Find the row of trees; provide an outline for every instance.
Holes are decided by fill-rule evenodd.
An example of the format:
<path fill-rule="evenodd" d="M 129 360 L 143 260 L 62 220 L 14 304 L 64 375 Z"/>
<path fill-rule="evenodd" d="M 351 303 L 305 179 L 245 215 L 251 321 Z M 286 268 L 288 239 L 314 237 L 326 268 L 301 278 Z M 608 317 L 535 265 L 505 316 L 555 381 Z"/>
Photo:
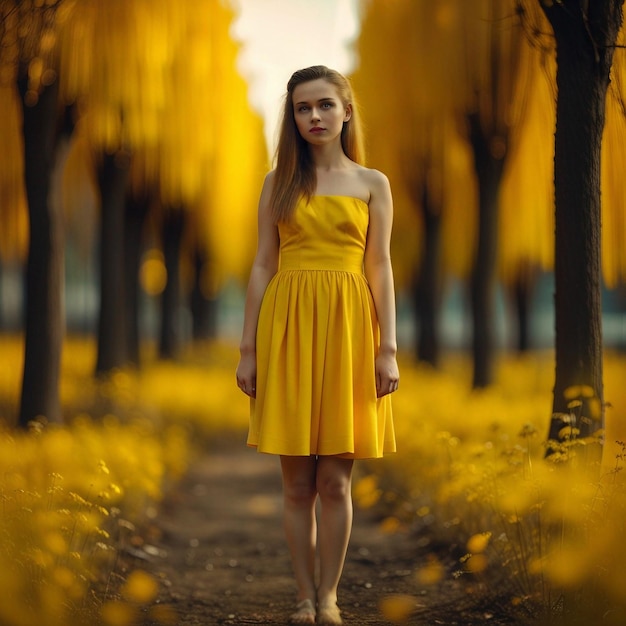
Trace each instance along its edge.
<path fill-rule="evenodd" d="M 617 169 L 623 155 L 622 62 L 612 60 L 621 43 L 622 0 L 444 0 L 432 2 L 370 0 L 363 5 L 363 28 L 359 43 L 360 68 L 353 78 L 364 105 L 373 164 L 391 176 L 397 205 L 394 252 L 400 288 L 414 283 L 419 321 L 419 358 L 436 363 L 439 351 L 438 309 L 444 276 L 454 275 L 468 282 L 473 322 L 474 387 L 488 386 L 493 376 L 494 285 L 501 279 L 518 303 L 520 336 L 524 338 L 524 311 L 538 270 L 555 268 L 556 376 L 551 437 L 561 429 L 560 416 L 569 413 L 565 390 L 575 386 L 586 390 L 584 435 L 602 426 L 603 413 L 595 408 L 602 402 L 601 246 L 604 254 L 603 278 L 610 287 L 625 281 L 623 196 Z M 245 276 L 254 250 L 253 216 L 258 187 L 266 165 L 260 121 L 250 112 L 244 83 L 235 70 L 237 48 L 228 34 L 233 15 L 220 0 L 58 0 L 49 2 L 1 0 L 1 133 L 10 139 L 0 158 L 0 212 L 3 260 L 22 252 L 20 233 L 28 231 L 25 368 L 19 422 L 23 424 L 40 415 L 59 420 L 58 371 L 63 329 L 63 226 L 94 199 L 101 211 L 96 240 L 100 257 L 100 305 L 97 371 L 104 372 L 138 359 L 138 264 L 146 239 L 161 250 L 167 268 L 162 319 L 161 353 L 171 356 L 176 350 L 175 316 L 181 289 L 179 265 L 183 243 L 196 274 L 196 293 L 216 292 L 221 275 Z M 601 168 L 600 151 L 607 110 L 613 126 L 604 145 L 614 169 Z M 621 227 L 600 231 L 600 174 L 604 190 L 603 221 Z M 616 97 L 606 106 L 610 75 Z"/>
<path fill-rule="evenodd" d="M 4 229 L 3 261 L 24 251 L 19 242 L 23 229 L 27 232 L 25 355 L 19 422 L 22 426 L 41 415 L 52 421 L 61 419 L 58 390 L 60 356 L 64 332 L 63 287 L 65 225 L 73 209 L 77 214 L 95 197 L 100 217 L 95 244 L 99 250 L 98 374 L 137 360 L 139 351 L 138 304 L 139 261 L 148 236 L 162 249 L 168 276 L 163 297 L 160 354 L 171 357 L 176 351 L 176 317 L 179 303 L 181 246 L 184 238 L 196 269 L 195 282 L 200 301 L 212 298 L 220 277 L 216 272 L 243 274 L 254 251 L 254 231 L 247 222 L 266 163 L 261 123 L 248 106 L 245 83 L 236 70 L 237 47 L 228 34 L 233 13 L 218 0 L 187 0 L 178 4 L 163 0 L 58 0 L 51 2 L 0 0 L 2 100 L 2 137 L 22 129 L 0 156 L 1 222 L 17 230 Z M 235 231 L 243 248 L 234 249 L 229 239 Z M 19 229 L 27 212 L 27 228 Z"/>
<path fill-rule="evenodd" d="M 623 185 L 617 185 L 623 166 L 623 79 L 626 69 L 621 53 L 613 65 L 615 50 L 621 46 L 622 0 L 559 0 L 448 0 L 425 2 L 373 0 L 367 4 L 359 47 L 361 63 L 354 80 L 362 97 L 371 141 L 372 164 L 390 173 L 397 200 L 398 245 L 395 254 L 404 268 L 416 268 L 414 294 L 419 330 L 417 350 L 419 357 L 436 365 L 440 349 L 437 322 L 444 278 L 453 274 L 468 283 L 473 325 L 474 387 L 484 387 L 493 381 L 495 286 L 500 279 L 517 307 L 521 349 L 525 347 L 528 302 L 539 270 L 555 270 L 556 374 L 550 438 L 556 439 L 570 410 L 569 388 L 584 389 L 580 435 L 589 436 L 603 426 L 602 398 L 601 249 L 604 253 L 604 280 L 610 287 L 625 282 Z M 611 122 L 602 163 L 601 150 L 607 108 Z M 602 212 L 600 201 L 601 178 L 604 184 Z M 614 85 L 607 104 L 611 75 Z M 606 228 L 601 235 L 601 212 Z"/>

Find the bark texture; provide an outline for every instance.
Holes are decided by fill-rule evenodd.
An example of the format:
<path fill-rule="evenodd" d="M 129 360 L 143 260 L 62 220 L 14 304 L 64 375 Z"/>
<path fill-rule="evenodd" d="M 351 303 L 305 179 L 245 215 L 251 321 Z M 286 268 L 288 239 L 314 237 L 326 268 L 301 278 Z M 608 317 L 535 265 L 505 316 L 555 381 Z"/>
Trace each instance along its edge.
<path fill-rule="evenodd" d="M 50 202 L 51 179 L 57 162 L 64 155 L 63 144 L 68 142 L 73 128 L 71 124 L 59 126 L 58 103 L 58 81 L 43 87 L 35 104 L 27 105 L 28 80 L 25 73 L 18 83 L 22 104 L 26 194 L 28 205 L 29 227 L 29 248 L 26 272 L 25 297 L 25 345 L 23 378 L 18 423 L 25 428 L 31 420 L 42 417 L 51 422 L 58 422 L 62 420 L 59 396 L 60 359 L 64 333 L 63 297 L 64 275 L 64 235 L 63 218 L 59 205 Z"/>
<path fill-rule="evenodd" d="M 170 209 L 165 212 L 163 219 L 163 249 L 165 264 L 167 272 L 167 282 L 162 295 L 161 326 L 159 349 L 159 357 L 166 359 L 175 358 L 178 354 L 182 343 L 181 332 L 181 298 L 180 259 L 182 238 L 185 222 L 185 212 L 181 209 Z"/>
<path fill-rule="evenodd" d="M 98 173 L 98 180 L 101 197 L 100 272 L 100 309 L 98 325 L 98 343 L 96 373 L 103 374 L 127 364 L 128 354 L 127 348 L 124 264 L 124 222 L 125 200 L 129 175 L 129 155 L 120 151 L 113 154 L 103 154 Z"/>
<path fill-rule="evenodd" d="M 422 190 L 422 199 L 421 203 L 424 228 L 423 250 L 419 273 L 414 291 L 414 304 L 418 319 L 419 331 L 417 335 L 416 355 L 418 360 L 436 367 L 439 361 L 440 353 L 440 340 L 439 319 L 441 299 L 441 227 L 442 223 L 440 207 L 436 206 L 428 190 L 428 184 L 424 182 Z"/>
<path fill-rule="evenodd" d="M 600 173 L 601 143 L 605 120 L 605 103 L 616 38 L 622 21 L 622 0 L 564 0 L 543 8 L 555 34 L 557 58 L 557 104 L 554 173 L 555 195 L 555 287 L 556 365 L 552 421 L 549 430 L 549 439 L 561 439 L 565 419 L 571 419 L 570 401 L 578 398 L 583 404 L 577 411 L 577 426 L 583 438 L 603 427 L 603 411 L 593 407 L 602 406 L 603 396 L 602 367 L 601 282 L 601 230 Z M 580 388 L 579 398 L 574 394 L 576 386 Z M 596 398 L 590 400 L 590 389 Z"/>
<path fill-rule="evenodd" d="M 470 140 L 472 147 L 478 184 L 479 199 L 478 238 L 475 258 L 470 281 L 473 334 L 473 388 L 485 387 L 493 382 L 494 361 L 495 295 L 497 276 L 498 214 L 498 199 L 506 152 L 494 154 L 491 148 L 492 137 L 483 132 L 478 114 L 468 116 L 470 131 Z"/>

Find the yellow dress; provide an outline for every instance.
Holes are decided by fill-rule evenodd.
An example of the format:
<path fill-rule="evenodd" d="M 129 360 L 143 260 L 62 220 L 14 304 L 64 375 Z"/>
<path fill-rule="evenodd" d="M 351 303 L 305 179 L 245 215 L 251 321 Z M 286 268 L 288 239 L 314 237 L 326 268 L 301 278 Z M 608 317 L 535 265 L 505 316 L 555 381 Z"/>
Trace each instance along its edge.
<path fill-rule="evenodd" d="M 279 269 L 268 285 L 262 302 L 257 329 L 257 366 L 256 399 L 252 401 L 248 445 L 257 447 L 259 452 L 286 455 L 336 455 L 349 458 L 374 458 L 396 450 L 390 396 L 376 399 L 375 358 L 379 343 L 379 329 L 373 299 L 363 271 L 363 262 L 369 219 L 369 204 L 359 199 L 346 196 L 314 196 L 309 203 L 299 202 L 289 223 L 279 223 L 280 251 Z"/>

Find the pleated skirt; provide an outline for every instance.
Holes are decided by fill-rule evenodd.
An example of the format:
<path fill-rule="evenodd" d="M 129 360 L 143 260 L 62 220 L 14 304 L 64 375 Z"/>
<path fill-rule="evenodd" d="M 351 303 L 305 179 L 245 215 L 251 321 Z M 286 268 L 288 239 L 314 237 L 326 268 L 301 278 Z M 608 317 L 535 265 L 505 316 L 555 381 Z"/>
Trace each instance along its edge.
<path fill-rule="evenodd" d="M 390 396 L 376 397 L 375 362 L 379 341 L 378 323 L 371 293 L 363 273 L 331 270 L 288 269 L 277 272 L 266 289 L 260 312 L 257 331 L 257 366 L 256 399 L 252 400 L 248 444 L 265 453 L 294 456 L 333 455 L 350 458 L 377 458 L 396 449 Z"/>

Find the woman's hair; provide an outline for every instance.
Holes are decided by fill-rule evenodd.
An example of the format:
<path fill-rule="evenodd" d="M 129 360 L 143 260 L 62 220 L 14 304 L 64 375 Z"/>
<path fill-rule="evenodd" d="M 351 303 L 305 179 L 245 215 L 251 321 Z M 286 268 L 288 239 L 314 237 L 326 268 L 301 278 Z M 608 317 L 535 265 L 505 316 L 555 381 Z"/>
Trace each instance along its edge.
<path fill-rule="evenodd" d="M 352 111 L 350 119 L 342 125 L 341 140 L 343 151 L 353 162 L 362 163 L 364 158 L 362 133 L 357 108 L 348 79 L 338 72 L 322 65 L 318 65 L 296 71 L 289 80 L 285 97 L 279 138 L 275 156 L 276 165 L 271 196 L 272 215 L 275 222 L 287 220 L 292 213 L 297 202 L 302 195 L 309 200 L 314 194 L 317 182 L 315 170 L 308 143 L 302 138 L 297 128 L 294 117 L 293 94 L 295 88 L 303 83 L 319 79 L 323 79 L 335 86 L 344 107 L 351 103 Z"/>

